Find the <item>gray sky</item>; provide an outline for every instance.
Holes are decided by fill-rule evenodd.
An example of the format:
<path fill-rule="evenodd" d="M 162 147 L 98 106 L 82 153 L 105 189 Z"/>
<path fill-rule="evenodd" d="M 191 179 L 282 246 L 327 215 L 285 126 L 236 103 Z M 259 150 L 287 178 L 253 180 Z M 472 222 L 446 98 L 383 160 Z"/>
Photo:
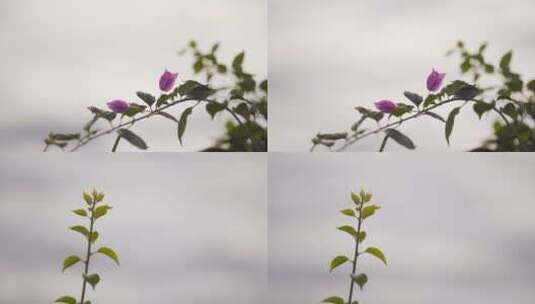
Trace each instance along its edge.
<path fill-rule="evenodd" d="M 64 0 L 43 1 L 37 0 L 3 0 L 0 4 L 0 85 L 3 109 L 0 114 L 1 139 L 4 149 L 34 151 L 42 149 L 42 140 L 49 131 L 78 131 L 90 117 L 86 107 L 90 105 L 105 107 L 105 103 L 112 99 L 136 100 L 135 91 L 142 90 L 158 94 L 158 78 L 165 68 L 178 72 L 183 80 L 192 78 L 191 65 L 190 57 L 178 57 L 177 52 L 192 39 L 196 39 L 205 50 L 214 42 L 221 41 L 220 59 L 230 62 L 233 56 L 242 50 L 246 51 L 245 67 L 261 79 L 267 76 L 267 12 L 265 0 L 213 0 L 191 1 L 155 0 L 149 2 L 134 0 L 94 1 L 83 3 Z M 208 114 L 200 112 L 191 116 L 185 138 L 185 146 L 180 149 L 176 136 L 176 128 L 168 121 L 161 119 L 145 122 L 136 126 L 135 130 L 146 138 L 151 151 L 191 151 L 206 147 L 223 132 L 221 127 L 227 117 L 211 122 Z M 85 150 L 110 150 L 114 139 L 107 137 L 88 146 Z"/>
<path fill-rule="evenodd" d="M 457 57 L 444 57 L 445 53 L 461 38 L 474 48 L 482 41 L 489 41 L 488 58 L 495 60 L 509 49 L 515 50 L 512 67 L 530 79 L 535 78 L 535 60 L 532 55 L 535 51 L 535 20 L 531 14 L 535 9 L 535 2 L 531 0 L 456 0 L 446 1 L 430 0 L 394 1 L 390 0 L 368 1 L 334 0 L 327 5 L 322 0 L 269 0 L 269 7 L 270 142 L 270 151 L 302 151 L 310 149 L 310 139 L 318 132 L 346 131 L 357 116 L 353 108 L 358 105 L 371 107 L 376 100 L 383 99 L 404 100 L 403 91 L 425 92 L 425 80 L 432 67 L 447 73 L 446 82 L 459 77 Z M 476 115 L 467 111 L 458 116 L 450 150 L 466 150 L 480 143 L 485 136 L 490 134 L 493 116 L 479 123 Z M 425 119 L 420 122 L 409 122 L 401 129 L 413 138 L 420 150 L 443 150 L 447 149 L 443 127 L 433 119 Z M 376 137 L 353 146 L 350 151 L 377 151 L 381 138 Z M 405 149 L 392 144 L 387 146 L 387 150 Z"/>
<path fill-rule="evenodd" d="M 362 256 L 359 269 L 368 274 L 369 280 L 363 291 L 357 293 L 360 303 L 402 303 L 426 304 L 469 303 L 509 303 L 528 304 L 535 302 L 535 267 L 531 261 L 535 253 L 535 207 L 533 203 L 535 175 L 532 169 L 535 165 L 535 160 L 531 155 L 507 154 L 372 154 L 368 153 L 348 154 L 295 154 L 275 153 L 270 155 L 269 174 L 268 230 L 270 299 L 271 303 L 318 303 L 327 296 L 336 294 L 347 297 L 349 267 L 342 267 L 329 274 L 328 263 L 337 254 L 351 254 L 353 243 L 347 235 L 336 230 L 337 226 L 350 223 L 349 218 L 340 214 L 338 210 L 352 206 L 349 196 L 350 191 L 358 191 L 363 187 L 374 194 L 374 202 L 382 206 L 381 210 L 364 224 L 368 235 L 364 245 L 382 247 L 388 259 L 388 268 L 370 256 Z"/>
<path fill-rule="evenodd" d="M 119 268 L 105 258 L 95 257 L 90 269 L 101 274 L 101 281 L 95 292 L 89 291 L 90 299 L 97 303 L 226 303 L 250 303 L 263 297 L 267 281 L 266 154 L 236 154 L 219 155 L 197 154 L 182 154 L 179 158 L 172 154 L 92 154 L 44 155 L 25 154 L 14 156 L 3 155 L 0 164 L 0 240 L 3 245 L 0 251 L 0 303 L 50 303 L 60 295 L 72 294 L 78 297 L 81 288 L 80 267 L 74 267 L 61 274 L 62 258 L 72 254 L 82 254 L 83 239 L 76 233 L 66 228 L 82 222 L 69 212 L 83 205 L 81 192 L 94 187 L 106 193 L 106 201 L 115 207 L 96 225 L 101 234 L 99 244 L 116 248 L 122 262 Z"/>

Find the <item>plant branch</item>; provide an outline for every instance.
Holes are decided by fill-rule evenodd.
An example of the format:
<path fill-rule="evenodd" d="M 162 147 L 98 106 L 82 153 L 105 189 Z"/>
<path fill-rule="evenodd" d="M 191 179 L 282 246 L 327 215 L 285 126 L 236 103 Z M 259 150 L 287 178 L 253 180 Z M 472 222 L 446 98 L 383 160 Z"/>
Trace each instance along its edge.
<path fill-rule="evenodd" d="M 362 213 L 363 203 L 362 201 L 359 207 L 359 214 L 358 221 L 357 234 L 355 247 L 354 258 L 352 262 L 352 272 L 350 278 L 351 282 L 350 283 L 350 287 L 349 294 L 348 303 L 352 303 L 353 292 L 355 283 L 352 276 L 354 275 L 355 275 L 357 265 L 357 261 L 359 253 L 359 237 L 361 229 L 362 223 Z"/>
<path fill-rule="evenodd" d="M 90 221 L 90 225 L 89 234 L 87 238 L 88 240 L 87 252 L 86 255 L 84 272 L 82 290 L 81 299 L 80 303 L 84 303 L 85 293 L 87 284 L 87 280 L 86 278 L 88 274 L 90 260 L 91 254 L 91 240 L 93 232 L 94 222 L 94 213 L 93 215 L 95 205 L 96 203 L 94 198 L 90 208 L 90 215 L 91 213 Z"/>

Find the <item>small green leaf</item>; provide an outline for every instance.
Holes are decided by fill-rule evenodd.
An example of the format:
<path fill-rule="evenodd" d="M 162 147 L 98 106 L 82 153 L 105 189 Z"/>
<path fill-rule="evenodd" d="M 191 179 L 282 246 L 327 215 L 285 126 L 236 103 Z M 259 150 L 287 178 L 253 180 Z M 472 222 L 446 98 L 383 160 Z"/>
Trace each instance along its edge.
<path fill-rule="evenodd" d="M 87 228 L 83 226 L 79 225 L 74 226 L 68 228 L 74 231 L 78 232 L 83 235 L 87 238 L 89 234 L 89 232 Z"/>
<path fill-rule="evenodd" d="M 123 128 L 118 130 L 117 131 L 118 135 L 119 135 L 124 138 L 130 143 L 140 149 L 145 150 L 148 148 L 148 147 L 144 140 L 139 136 L 133 132 L 128 129 Z"/>
<path fill-rule="evenodd" d="M 193 111 L 193 107 L 189 107 L 183 111 L 179 120 L 178 126 L 177 129 L 177 135 L 180 143 L 182 146 L 182 138 L 186 129 L 187 125 L 187 120 L 189 116 L 192 112 Z"/>
<path fill-rule="evenodd" d="M 526 86 L 528 90 L 529 90 L 535 93 L 535 79 L 530 81 L 529 81 Z"/>
<path fill-rule="evenodd" d="M 361 290 L 362 290 L 365 284 L 367 283 L 368 279 L 367 275 L 363 273 L 361 273 L 356 275 L 352 274 L 351 275 L 352 280 L 359 286 Z"/>
<path fill-rule="evenodd" d="M 268 92 L 268 83 L 267 79 L 265 80 L 264 80 L 259 84 L 259 88 L 266 93 Z"/>
<path fill-rule="evenodd" d="M 357 241 L 360 243 L 361 243 L 366 239 L 367 233 L 364 231 L 360 231 L 359 235 L 358 233 Z"/>
<path fill-rule="evenodd" d="M 424 111 L 424 115 L 427 115 L 440 121 L 444 123 L 447 121 L 439 115 L 435 113 L 430 111 L 426 111 L 425 113 Z"/>
<path fill-rule="evenodd" d="M 416 147 L 410 138 L 405 135 L 399 131 L 395 129 L 390 128 L 385 130 L 385 134 L 391 138 L 399 144 L 410 150 L 414 150 Z"/>
<path fill-rule="evenodd" d="M 371 201 L 372 197 L 372 194 L 370 193 L 368 193 L 363 190 L 362 190 L 360 195 L 362 199 L 363 203 L 367 203 Z"/>
<path fill-rule="evenodd" d="M 122 114 L 129 117 L 132 117 L 144 111 L 146 107 L 145 105 L 142 105 L 134 103 L 130 103 L 128 107 L 124 113 Z"/>
<path fill-rule="evenodd" d="M 500 69 L 502 69 L 504 71 L 509 71 L 509 67 L 512 57 L 512 51 L 510 51 L 503 55 L 499 63 Z"/>
<path fill-rule="evenodd" d="M 460 107 L 455 107 L 449 114 L 446 122 L 445 131 L 445 136 L 448 144 L 449 146 L 450 142 L 449 139 L 452 133 L 456 116 L 458 115 L 460 111 Z"/>
<path fill-rule="evenodd" d="M 92 204 L 93 202 L 93 201 L 92 197 L 88 194 L 84 192 L 83 195 L 83 197 L 86 203 L 88 204 Z"/>
<path fill-rule="evenodd" d="M 118 256 L 112 248 L 106 247 L 103 246 L 98 249 L 97 252 L 105 255 L 112 259 L 118 266 L 119 264 L 119 260 Z"/>
<path fill-rule="evenodd" d="M 93 231 L 95 232 L 92 232 L 90 239 L 89 239 L 91 243 L 95 243 L 99 236 L 99 233 L 97 231 Z"/>
<path fill-rule="evenodd" d="M 376 210 L 380 209 L 380 207 L 375 205 L 371 205 L 364 208 L 363 208 L 361 216 L 363 220 L 373 215 L 374 214 Z"/>
<path fill-rule="evenodd" d="M 322 303 L 339 304 L 343 304 L 345 303 L 343 299 L 340 297 L 335 296 L 331 296 L 323 300 Z"/>
<path fill-rule="evenodd" d="M 354 203 L 358 205 L 360 205 L 362 203 L 362 199 L 361 198 L 358 194 L 351 192 L 351 198 Z"/>
<path fill-rule="evenodd" d="M 62 296 L 54 301 L 54 303 L 59 303 L 72 304 L 76 304 L 77 302 L 75 298 L 71 296 Z"/>
<path fill-rule="evenodd" d="M 245 54 L 246 53 L 242 52 L 235 56 L 232 62 L 232 66 L 235 71 L 241 72 L 242 70 L 242 66 L 244 59 Z"/>
<path fill-rule="evenodd" d="M 351 209 L 344 209 L 340 211 L 343 214 L 349 216 L 355 217 L 355 212 Z"/>
<path fill-rule="evenodd" d="M 210 115 L 212 119 L 213 119 L 218 112 L 222 111 L 226 108 L 226 104 L 220 103 L 213 101 L 212 102 L 208 102 L 206 105 L 206 110 Z"/>
<path fill-rule="evenodd" d="M 332 260 L 330 264 L 330 272 L 331 272 L 336 268 L 341 265 L 345 263 L 350 260 L 345 256 L 338 256 L 333 259 Z"/>
<path fill-rule="evenodd" d="M 474 102 L 473 109 L 475 113 L 476 111 L 476 113 L 481 120 L 482 115 L 487 112 L 493 109 L 494 105 L 493 103 L 477 102 L 475 104 Z"/>
<path fill-rule="evenodd" d="M 96 208 L 93 213 L 93 216 L 95 220 L 107 214 L 108 210 L 112 209 L 112 207 L 108 205 L 103 205 Z"/>
<path fill-rule="evenodd" d="M 139 91 L 135 93 L 142 101 L 146 103 L 149 107 L 156 102 L 156 98 L 152 95 L 144 92 Z"/>
<path fill-rule="evenodd" d="M 365 253 L 368 253 L 376 257 L 382 261 L 385 265 L 387 265 L 387 261 L 386 258 L 381 250 L 375 247 L 368 247 L 365 251 Z"/>
<path fill-rule="evenodd" d="M 94 291 L 96 286 L 100 281 L 100 277 L 99 275 L 95 273 L 95 274 L 86 275 L 84 274 L 82 275 L 85 280 L 92 286 L 92 287 Z"/>
<path fill-rule="evenodd" d="M 81 261 L 81 258 L 73 255 L 66 258 L 65 259 L 63 263 L 63 267 L 62 271 L 64 271 L 68 268 L 74 265 L 80 261 Z"/>
<path fill-rule="evenodd" d="M 422 96 L 418 95 L 418 94 L 407 91 L 406 91 L 402 94 L 414 104 L 418 107 L 423 101 L 423 100 Z"/>
<path fill-rule="evenodd" d="M 72 212 L 77 215 L 84 217 L 88 217 L 86 216 L 88 215 L 86 210 L 84 209 L 75 209 L 77 210 L 73 210 Z"/>
<path fill-rule="evenodd" d="M 423 108 L 425 108 L 433 104 L 434 104 L 438 97 L 437 95 L 433 94 L 429 94 L 425 99 L 423 106 Z"/>
<path fill-rule="evenodd" d="M 357 236 L 357 232 L 356 231 L 353 227 L 346 225 L 342 226 L 336 228 L 339 230 L 345 232 L 349 234 L 353 237 L 355 237 Z"/>
<path fill-rule="evenodd" d="M 244 119 L 249 120 L 249 118 L 251 114 L 248 106 L 244 103 L 240 103 L 239 105 L 233 108 L 233 111 L 244 118 Z"/>

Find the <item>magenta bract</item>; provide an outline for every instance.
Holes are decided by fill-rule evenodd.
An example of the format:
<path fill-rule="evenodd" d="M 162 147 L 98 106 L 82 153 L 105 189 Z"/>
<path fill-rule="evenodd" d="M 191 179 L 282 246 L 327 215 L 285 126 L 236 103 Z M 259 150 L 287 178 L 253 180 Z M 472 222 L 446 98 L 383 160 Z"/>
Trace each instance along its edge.
<path fill-rule="evenodd" d="M 109 109 L 116 113 L 122 113 L 126 111 L 128 107 L 128 103 L 122 100 L 115 100 L 108 102 L 107 105 Z"/>
<path fill-rule="evenodd" d="M 166 69 L 164 73 L 161 76 L 159 82 L 159 86 L 162 91 L 167 92 L 173 89 L 174 88 L 176 79 L 178 75 L 178 73 L 173 73 L 169 71 Z"/>
<path fill-rule="evenodd" d="M 381 112 L 385 113 L 389 113 L 393 111 L 397 106 L 396 103 L 393 102 L 389 100 L 381 100 L 374 103 L 375 107 Z"/>
<path fill-rule="evenodd" d="M 435 92 L 439 90 L 442 84 L 444 78 L 446 74 L 444 73 L 440 73 L 434 69 L 432 69 L 432 72 L 428 75 L 427 80 L 427 89 L 432 92 Z"/>

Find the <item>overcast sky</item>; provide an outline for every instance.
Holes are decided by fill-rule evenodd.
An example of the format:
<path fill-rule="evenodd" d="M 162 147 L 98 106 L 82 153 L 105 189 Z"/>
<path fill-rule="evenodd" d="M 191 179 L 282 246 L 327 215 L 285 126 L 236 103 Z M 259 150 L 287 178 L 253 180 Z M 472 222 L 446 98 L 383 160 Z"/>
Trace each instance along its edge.
<path fill-rule="evenodd" d="M 49 303 L 61 295 L 70 294 L 78 297 L 81 289 L 80 266 L 74 267 L 61 274 L 62 259 L 71 254 L 81 254 L 85 248 L 81 237 L 66 228 L 80 223 L 80 219 L 69 211 L 83 206 L 81 193 L 94 187 L 106 193 L 106 201 L 115 207 L 97 223 L 97 229 L 101 234 L 98 243 L 116 248 L 121 260 L 121 267 L 117 267 L 106 258 L 95 257 L 90 270 L 101 274 L 101 281 L 95 292 L 89 291 L 89 298 L 97 303 L 160 303 L 165 304 L 188 303 L 251 303 L 263 298 L 267 281 L 266 154 L 182 154 L 180 158 L 172 154 L 149 154 L 95 154 L 43 155 L 37 158 L 32 154 L 13 156 L 3 155 L 0 164 L 0 237 L 2 248 L 0 252 L 0 303 L 24 304 Z"/>
<path fill-rule="evenodd" d="M 426 78 L 432 67 L 447 73 L 446 82 L 459 78 L 457 57 L 444 57 L 446 51 L 455 45 L 457 39 L 464 39 L 473 49 L 482 41 L 489 41 L 488 58 L 496 62 L 501 55 L 510 49 L 515 50 L 512 67 L 529 79 L 535 78 L 535 20 L 532 13 L 535 9 L 535 0 L 503 0 L 415 0 L 411 1 L 391 0 L 367 1 L 333 0 L 327 5 L 322 0 L 269 0 L 269 8 L 270 142 L 270 151 L 304 151 L 310 149 L 310 140 L 316 133 L 348 130 L 356 118 L 355 106 L 373 106 L 373 102 L 380 99 L 404 100 L 402 92 L 406 90 L 424 93 Z M 476 115 L 468 111 L 458 116 L 450 150 L 466 150 L 475 146 L 491 132 L 492 117 L 479 123 Z M 401 129 L 411 136 L 420 150 L 443 150 L 447 148 L 442 124 L 432 119 L 423 119 L 418 122 L 409 122 Z M 377 151 L 381 138 L 376 137 L 356 144 L 350 151 Z M 389 143 L 387 150 L 405 149 Z"/>
<path fill-rule="evenodd" d="M 359 270 L 368 274 L 369 280 L 363 291 L 356 291 L 360 303 L 394 304 L 398 303 L 435 304 L 507 303 L 528 304 L 534 303 L 535 264 L 531 262 L 535 253 L 534 159 L 531 155 L 435 154 L 349 154 L 270 154 L 268 219 L 270 303 L 318 303 L 327 296 L 338 294 L 347 298 L 349 267 L 341 267 L 330 274 L 327 266 L 333 257 L 340 254 L 350 255 L 354 245 L 347 234 L 337 231 L 336 227 L 350 223 L 349 218 L 339 213 L 340 209 L 351 207 L 349 191 L 358 191 L 363 187 L 374 194 L 374 202 L 383 207 L 364 224 L 368 234 L 364 245 L 381 247 L 388 258 L 388 268 L 373 257 L 363 256 L 359 259 Z"/>
<path fill-rule="evenodd" d="M 91 116 L 86 107 L 90 105 L 105 107 L 105 103 L 113 98 L 136 102 L 135 92 L 141 90 L 158 94 L 158 79 L 165 68 L 178 72 L 182 80 L 190 79 L 192 60 L 188 57 L 178 57 L 177 53 L 192 39 L 197 40 L 205 50 L 215 42 L 221 42 L 220 59 L 228 62 L 242 50 L 246 51 L 245 68 L 263 80 L 267 74 L 267 12 L 265 0 L 214 0 L 192 1 L 157 0 L 150 1 L 128 0 L 77 2 L 66 0 L 2 0 L 0 4 L 0 86 L 2 93 L 2 110 L 0 114 L 1 141 L 4 149 L 34 151 L 43 149 L 42 140 L 50 131 L 63 132 L 78 131 Z M 223 118 L 211 123 L 207 113 L 193 113 L 184 140 L 185 146 L 181 149 L 176 138 L 176 128 L 166 119 L 158 119 L 138 124 L 134 129 L 146 139 L 151 151 L 194 151 L 209 146 L 222 132 Z M 113 143 L 113 137 L 106 137 L 87 146 L 84 150 L 110 150 Z M 120 145 L 122 150 L 129 149 L 126 145 Z"/>

